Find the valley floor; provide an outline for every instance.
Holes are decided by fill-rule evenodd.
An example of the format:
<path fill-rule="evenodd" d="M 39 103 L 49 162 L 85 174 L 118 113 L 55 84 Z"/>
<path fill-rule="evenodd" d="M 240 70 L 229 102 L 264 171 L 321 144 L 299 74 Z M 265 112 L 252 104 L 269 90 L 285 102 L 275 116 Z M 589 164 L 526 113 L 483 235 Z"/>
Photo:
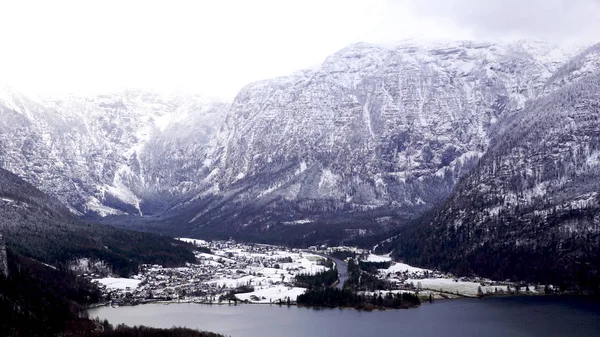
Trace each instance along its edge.
<path fill-rule="evenodd" d="M 219 241 L 210 242 L 201 240 L 181 238 L 180 240 L 192 243 L 199 249 L 195 253 L 198 262 L 183 267 L 168 268 L 158 265 L 143 265 L 140 273 L 129 279 L 107 277 L 95 279 L 94 274 L 88 274 L 102 289 L 106 303 L 117 305 L 131 305 L 158 301 L 208 303 L 213 304 L 235 302 L 273 304 L 295 304 L 297 297 L 307 290 L 294 285 L 295 275 L 313 274 L 327 270 L 326 259 L 321 255 L 332 255 L 338 250 L 352 250 L 360 261 L 382 263 L 386 268 L 378 269 L 371 274 L 387 283 L 389 289 L 360 292 L 365 295 L 373 295 L 408 292 L 416 294 L 423 299 L 443 299 L 520 293 L 525 294 L 542 294 L 544 287 L 531 285 L 518 284 L 507 281 L 501 282 L 480 278 L 456 278 L 452 275 L 392 261 L 389 256 L 377 255 L 355 248 L 347 247 L 315 248 L 309 251 L 278 246 Z"/>

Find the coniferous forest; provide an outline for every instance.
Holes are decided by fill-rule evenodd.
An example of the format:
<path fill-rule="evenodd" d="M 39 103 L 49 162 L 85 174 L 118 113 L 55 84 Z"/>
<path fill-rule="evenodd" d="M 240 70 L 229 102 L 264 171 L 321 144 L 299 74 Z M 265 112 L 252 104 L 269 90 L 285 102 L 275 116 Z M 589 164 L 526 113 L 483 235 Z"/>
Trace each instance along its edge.
<path fill-rule="evenodd" d="M 46 266 L 34 260 L 8 251 L 8 277 L 0 276 L 0 336 L 5 337 L 41 337 L 65 334 L 73 337 L 94 336 L 126 337 L 131 336 L 141 337 L 152 336 L 204 337 L 216 337 L 221 335 L 180 328 L 166 330 L 141 327 L 133 327 L 119 326 L 114 328 L 107 322 L 101 323 L 88 319 L 86 314 L 87 306 L 98 301 L 100 296 L 98 289 L 88 281 L 78 277 L 69 271 Z"/>
<path fill-rule="evenodd" d="M 296 287 L 309 288 L 307 289 L 323 288 L 328 287 L 334 284 L 338 279 L 338 274 L 337 269 L 333 268 L 313 275 L 307 274 L 296 275 L 294 283 Z"/>
<path fill-rule="evenodd" d="M 298 296 L 297 301 L 299 305 L 317 307 L 350 307 L 363 310 L 384 309 L 401 309 L 414 307 L 420 305 L 420 301 L 417 295 L 409 293 L 381 293 L 370 295 L 360 294 L 347 289 L 327 288 L 311 289 L 303 294 Z"/>
<path fill-rule="evenodd" d="M 97 287 L 86 280 L 78 277 L 69 269 L 69 264 L 82 257 L 105 261 L 114 274 L 126 276 L 136 272 L 140 263 L 155 263 L 167 266 L 176 266 L 196 260 L 189 244 L 156 234 L 135 232 L 84 221 L 75 217 L 59 202 L 7 171 L 0 169 L 0 197 L 11 201 L 0 204 L 0 250 L 6 247 L 6 258 L 0 265 L 8 267 L 8 276 L 0 275 L 0 336 L 5 337 L 19 336 L 36 337 L 66 334 L 72 336 L 218 336 L 185 329 L 169 331 L 156 329 L 119 327 L 115 329 L 102 327 L 86 317 L 87 306 L 99 301 L 100 293 Z"/>
<path fill-rule="evenodd" d="M 389 285 L 371 274 L 375 269 L 389 266 L 389 262 L 362 262 L 356 263 L 354 259 L 350 259 L 348 265 L 349 276 L 342 290 L 331 286 L 337 279 L 338 273 L 336 268 L 313 275 L 302 275 L 296 278 L 296 286 L 303 286 L 309 288 L 304 294 L 298 296 L 297 301 L 298 305 L 314 307 L 351 307 L 363 310 L 384 309 L 393 309 L 410 308 L 420 305 L 420 300 L 418 296 L 411 293 L 401 293 L 383 292 L 379 290 L 389 289 Z"/>

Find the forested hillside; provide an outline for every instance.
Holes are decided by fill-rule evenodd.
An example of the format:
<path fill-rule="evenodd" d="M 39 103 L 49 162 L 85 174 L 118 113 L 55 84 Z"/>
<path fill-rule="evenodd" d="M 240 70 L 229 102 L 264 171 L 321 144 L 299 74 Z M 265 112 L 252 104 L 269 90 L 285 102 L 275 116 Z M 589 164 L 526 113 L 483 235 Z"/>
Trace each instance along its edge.
<path fill-rule="evenodd" d="M 85 312 L 86 306 L 97 301 L 100 295 L 98 289 L 89 282 L 66 271 L 46 266 L 38 262 L 9 251 L 8 256 L 9 273 L 7 278 L 0 274 L 0 337 L 30 337 L 67 336 L 79 337 L 88 336 L 125 337 L 129 336 L 142 337 L 160 336 L 187 337 L 218 337 L 222 335 L 181 328 L 177 328 L 168 330 L 139 327 L 134 328 L 123 326 L 114 327 L 107 322 L 99 322 L 88 319 Z"/>
<path fill-rule="evenodd" d="M 389 244 L 381 245 L 380 250 L 393 250 L 396 256 L 410 263 L 455 271 L 460 274 L 474 273 L 499 279 L 506 278 L 554 283 L 567 288 L 598 291 L 600 284 L 600 73 L 589 70 L 593 62 L 568 68 L 579 74 L 584 67 L 587 72 L 571 84 L 563 83 L 562 87 L 528 104 L 527 108 L 505 126 L 504 131 L 473 171 L 459 183 L 454 193 L 440 209 L 431 213 L 403 232 Z M 599 60 L 598 49 L 586 52 L 584 60 Z M 564 74 L 563 78 L 575 77 Z"/>
<path fill-rule="evenodd" d="M 173 266 L 194 261 L 194 257 L 188 245 L 170 238 L 154 234 L 135 232 L 87 222 L 75 217 L 68 209 L 55 199 L 48 196 L 10 172 L 0 169 L 0 231 L 10 251 L 59 267 L 79 258 L 85 257 L 106 261 L 118 275 L 127 275 L 136 271 L 139 263 L 155 263 Z"/>
<path fill-rule="evenodd" d="M 173 266 L 194 261 L 194 257 L 188 244 L 170 238 L 152 234 L 134 232 L 86 222 L 74 216 L 68 209 L 55 199 L 46 195 L 10 172 L 0 169 L 0 233 L 7 246 L 7 255 L 0 254 L 2 268 L 8 266 L 7 274 L 0 273 L 0 336 L 25 336 L 29 337 L 56 336 L 66 333 L 71 336 L 172 336 L 213 337 L 218 335 L 185 329 L 167 330 L 144 328 L 113 327 L 106 323 L 101 326 L 85 317 L 86 306 L 99 301 L 100 295 L 98 288 L 84 279 L 76 276 L 69 268 L 69 263 L 81 258 L 87 258 L 104 261 L 113 272 L 125 276 L 136 272 L 140 263 L 156 263 Z"/>

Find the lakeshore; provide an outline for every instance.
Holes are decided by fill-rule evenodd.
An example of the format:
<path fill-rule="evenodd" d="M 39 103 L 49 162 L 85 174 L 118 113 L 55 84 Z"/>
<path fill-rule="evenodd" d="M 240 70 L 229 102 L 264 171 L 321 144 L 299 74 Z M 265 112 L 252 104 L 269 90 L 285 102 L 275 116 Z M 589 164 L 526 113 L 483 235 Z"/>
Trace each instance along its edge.
<path fill-rule="evenodd" d="M 280 336 L 293 337 L 308 336 L 349 337 L 369 335 L 396 335 L 400 333 L 430 337 L 447 336 L 481 337 L 528 336 L 596 336 L 600 328 L 600 306 L 597 300 L 583 297 L 555 296 L 511 296 L 479 299 L 458 299 L 450 301 L 440 301 L 434 304 L 424 303 L 419 307 L 408 310 L 381 310 L 369 311 L 349 309 L 307 308 L 294 306 L 256 305 L 206 305 L 185 303 L 155 304 L 114 308 L 105 307 L 88 310 L 90 317 L 104 318 L 114 324 L 141 325 L 163 328 L 182 326 L 195 329 L 212 331 L 235 337 L 259 337 Z"/>
<path fill-rule="evenodd" d="M 158 265 L 143 265 L 138 274 L 128 278 L 117 278 L 99 274 L 92 268 L 84 269 L 83 276 L 99 284 L 103 294 L 102 305 L 118 306 L 157 303 L 238 304 L 237 303 L 295 305 L 298 296 L 306 292 L 307 288 L 298 286 L 296 276 L 314 275 L 336 268 L 339 274 L 334 287 L 342 290 L 349 277 L 347 262 L 334 256 L 342 252 L 351 253 L 360 269 L 359 281 L 353 278 L 352 291 L 360 296 L 381 297 L 409 293 L 418 296 L 422 302 L 462 298 L 471 298 L 526 294 L 531 295 L 553 294 L 557 292 L 551 285 L 528 284 L 506 281 L 497 281 L 481 278 L 457 278 L 450 274 L 416 267 L 394 261 L 388 256 L 375 254 L 353 247 L 312 247 L 308 250 L 261 244 L 247 244 L 230 241 L 218 241 L 212 242 L 185 238 L 180 240 L 192 243 L 197 247 L 195 263 L 175 268 L 168 268 Z M 95 265 L 92 261 L 83 261 L 89 266 Z"/>

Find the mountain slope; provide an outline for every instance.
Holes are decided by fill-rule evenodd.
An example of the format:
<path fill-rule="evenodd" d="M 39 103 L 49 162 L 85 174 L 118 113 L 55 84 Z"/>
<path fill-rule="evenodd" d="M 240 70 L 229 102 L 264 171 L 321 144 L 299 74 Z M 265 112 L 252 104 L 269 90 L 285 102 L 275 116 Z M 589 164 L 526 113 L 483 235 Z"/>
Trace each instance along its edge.
<path fill-rule="evenodd" d="M 42 337 L 59 335 L 69 328 L 84 327 L 90 332 L 95 326 L 82 317 L 81 313 L 85 311 L 87 306 L 98 301 L 101 295 L 100 291 L 88 281 L 67 271 L 48 267 L 38 262 L 13 253 L 9 251 L 8 258 L 9 273 L 7 277 L 0 275 L 0 314 L 2 318 L 0 322 L 0 329 L 2 336 L 11 337 L 21 336 Z M 80 324 L 74 324 L 77 320 L 81 320 Z"/>
<path fill-rule="evenodd" d="M 183 207 L 174 222 L 187 231 L 239 233 L 263 238 L 267 236 L 282 237 L 286 232 L 300 235 L 350 237 L 377 232 L 416 216 L 445 200 L 460 177 L 471 170 L 488 147 L 491 138 L 495 133 L 497 121 L 523 108 L 525 102 L 541 93 L 547 80 L 567 59 L 563 51 L 540 43 L 497 44 L 465 42 L 423 44 L 408 42 L 392 48 L 363 44 L 353 45 L 331 56 L 317 69 L 302 71 L 290 76 L 250 84 L 240 92 L 232 104 L 230 112 L 207 166 L 210 173 L 202 182 L 204 192 Z M 338 225 L 336 235 L 330 228 Z"/>
<path fill-rule="evenodd" d="M 252 83 L 242 89 L 231 105 L 195 96 L 167 96 L 135 91 L 89 98 L 69 97 L 62 100 L 33 100 L 16 93 L 0 92 L 0 164 L 66 204 L 73 213 L 85 216 L 110 216 L 101 221 L 180 235 L 229 237 L 297 244 L 332 241 L 358 243 L 367 237 L 388 232 L 414 219 L 443 202 L 451 194 L 458 181 L 475 167 L 479 160 L 533 100 L 544 97 L 590 73 L 596 63 L 593 47 L 569 61 L 572 51 L 539 42 L 491 43 L 469 42 L 404 42 L 392 48 L 361 43 L 352 45 L 328 57 L 321 66 L 284 77 Z"/>
<path fill-rule="evenodd" d="M 77 214 L 94 215 L 159 213 L 169 206 L 175 197 L 185 196 L 190 191 L 190 184 L 202 166 L 205 147 L 223 122 L 227 105 L 216 101 L 197 96 L 181 95 L 163 96 L 149 92 L 131 91 L 88 98 L 78 97 L 69 97 L 59 100 L 33 99 L 9 90 L 1 90 L 0 95 L 0 166 L 20 176 L 46 192 L 56 196 Z"/>
<path fill-rule="evenodd" d="M 562 73 L 561 78 L 571 78 L 572 83 L 562 82 L 558 89 L 528 104 L 526 109 L 503 127 L 504 132 L 482 158 L 476 169 L 458 184 L 455 191 L 440 210 L 379 249 L 394 249 L 397 256 L 410 262 L 451 269 L 463 274 L 472 272 L 501 279 L 510 278 L 557 283 L 566 286 L 578 286 L 595 289 L 600 285 L 600 140 L 600 63 L 592 62 L 597 67 L 588 69 L 586 74 L 579 76 L 581 67 L 569 67 L 571 73 Z M 599 44 L 575 58 L 571 65 L 581 60 L 600 60 Z M 554 76 L 549 83 L 556 83 Z"/>
<path fill-rule="evenodd" d="M 57 266 L 65 265 L 79 258 L 90 258 L 107 262 L 116 274 L 127 275 L 136 271 L 139 263 L 159 263 L 167 265 L 176 265 L 194 261 L 194 256 L 186 245 L 172 239 L 152 234 L 134 232 L 86 222 L 76 217 L 63 205 L 57 200 L 45 194 L 15 175 L 0 168 L 0 231 L 9 251 L 46 263 Z"/>

